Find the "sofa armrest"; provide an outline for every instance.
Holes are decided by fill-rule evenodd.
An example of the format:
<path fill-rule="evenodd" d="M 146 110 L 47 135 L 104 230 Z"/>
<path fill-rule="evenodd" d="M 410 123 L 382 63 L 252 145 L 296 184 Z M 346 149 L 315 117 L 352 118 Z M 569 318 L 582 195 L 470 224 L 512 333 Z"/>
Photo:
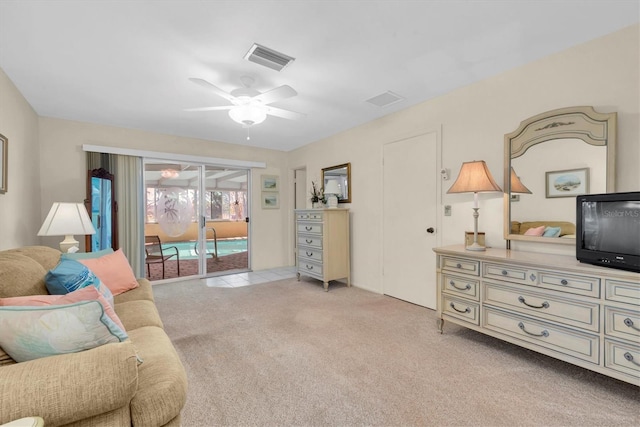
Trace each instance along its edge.
<path fill-rule="evenodd" d="M 121 343 L 112 343 L 82 352 L 48 357 L 0 367 L 0 424 L 24 417 L 39 416 L 43 418 L 46 426 L 57 426 L 80 420 L 119 408 L 129 404 L 137 389 L 137 357 L 133 343 L 129 340 Z"/>

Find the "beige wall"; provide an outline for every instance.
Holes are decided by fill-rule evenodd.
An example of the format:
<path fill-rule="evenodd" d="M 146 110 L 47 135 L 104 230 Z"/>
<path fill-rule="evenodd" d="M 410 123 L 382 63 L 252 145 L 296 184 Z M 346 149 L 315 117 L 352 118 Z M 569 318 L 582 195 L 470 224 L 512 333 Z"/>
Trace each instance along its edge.
<path fill-rule="evenodd" d="M 40 118 L 39 124 L 42 162 L 41 171 L 42 206 L 41 215 L 46 215 L 45 208 L 55 201 L 81 201 L 85 198 L 86 172 L 85 154 L 82 150 L 83 144 L 125 148 L 238 160 L 263 162 L 267 165 L 265 169 L 253 169 L 251 175 L 254 190 L 252 195 L 250 217 L 251 234 L 252 268 L 257 269 L 286 265 L 285 251 L 287 242 L 281 238 L 287 226 L 284 211 L 288 205 L 288 183 L 281 178 L 281 210 L 261 210 L 259 186 L 261 174 L 281 175 L 286 165 L 286 153 L 280 151 L 238 146 L 230 144 L 158 134 L 150 132 L 112 127 L 50 118 Z M 49 246 L 55 246 L 59 238 L 46 238 L 42 241 Z"/>
<path fill-rule="evenodd" d="M 381 204 L 382 144 L 433 130 L 440 132 L 442 148 L 441 167 L 450 169 L 451 179 L 443 183 L 441 190 L 442 204 L 452 205 L 452 217 L 443 217 L 441 208 L 438 227 L 440 244 L 462 244 L 465 230 L 473 230 L 471 194 L 446 194 L 464 161 L 485 160 L 497 182 L 502 186 L 504 135 L 516 129 L 522 120 L 545 111 L 568 106 L 589 105 L 602 112 L 618 111 L 617 191 L 640 190 L 639 76 L 640 26 L 637 25 L 457 90 L 445 95 L 290 152 L 289 169 L 307 166 L 307 189 L 311 182 L 319 179 L 321 168 L 347 162 L 352 164 L 353 203 L 349 206 L 352 212 L 352 283 L 382 293 L 381 268 L 383 262 L 380 229 L 382 225 Z M 486 232 L 487 245 L 504 247 L 503 230 L 503 202 L 501 194 L 480 194 L 479 230 Z M 539 244 L 527 246 L 514 241 L 514 247 L 530 250 L 541 250 L 573 254 L 573 248 L 559 245 L 546 248 Z M 425 262 L 436 262 L 433 253 L 424 253 Z M 411 200 L 411 194 L 406 194 L 407 200 Z"/>
<path fill-rule="evenodd" d="M 253 268 L 258 269 L 293 264 L 293 201 L 290 195 L 293 169 L 307 167 L 307 184 L 319 180 L 321 168 L 351 161 L 353 202 L 350 206 L 352 214 L 352 283 L 381 293 L 381 164 L 383 144 L 435 130 L 441 143 L 439 166 L 450 169 L 451 178 L 440 187 L 442 204 L 453 205 L 453 216 L 443 217 L 441 208 L 437 226 L 439 244 L 462 244 L 464 232 L 473 228 L 471 194 L 446 195 L 446 191 L 456 177 L 462 162 L 477 159 L 485 159 L 497 182 L 502 183 L 504 134 L 515 130 L 523 119 L 551 109 L 579 105 L 592 105 L 598 112 L 618 111 L 617 191 L 631 191 L 640 189 L 639 70 L 639 25 L 629 28 L 499 75 L 288 153 L 49 118 L 38 118 L 4 74 L 0 72 L 0 131 L 10 139 L 10 160 L 9 193 L 0 196 L 0 249 L 38 242 L 35 234 L 53 201 L 82 201 L 85 196 L 85 160 L 81 144 L 90 144 L 252 161 L 266 162 L 266 169 L 252 171 L 252 179 L 257 190 L 261 173 L 281 176 L 281 210 L 260 210 L 260 194 L 254 190 L 251 213 Z M 488 245 L 503 246 L 502 230 L 503 218 L 502 198 L 498 193 L 480 197 L 480 230 L 486 232 Z M 42 243 L 56 247 L 59 238 L 45 238 Z M 540 245 L 524 246 L 520 242 L 516 248 L 542 250 Z M 571 253 L 569 247 L 553 247 L 548 250 Z M 433 253 L 426 253 L 424 262 L 434 262 Z"/>
<path fill-rule="evenodd" d="M 0 196 L 0 250 L 25 245 L 33 245 L 38 243 L 39 239 L 36 235 L 44 218 L 41 213 L 40 186 L 40 155 L 38 141 L 38 116 L 2 70 L 0 68 L 0 133 L 8 139 L 8 191 Z"/>

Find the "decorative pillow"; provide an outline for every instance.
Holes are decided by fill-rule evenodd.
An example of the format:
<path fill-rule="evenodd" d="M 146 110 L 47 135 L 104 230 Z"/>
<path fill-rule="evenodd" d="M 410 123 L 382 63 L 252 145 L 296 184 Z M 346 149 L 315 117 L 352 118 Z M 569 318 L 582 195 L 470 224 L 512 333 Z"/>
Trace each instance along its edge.
<path fill-rule="evenodd" d="M 561 227 L 546 227 L 542 236 L 545 237 L 559 237 L 561 231 Z"/>
<path fill-rule="evenodd" d="M 105 255 L 110 254 L 114 252 L 112 248 L 107 248 L 102 250 L 94 252 L 85 252 L 67 253 L 63 253 L 61 256 L 62 259 L 75 259 L 73 260 L 98 258 Z"/>
<path fill-rule="evenodd" d="M 78 261 L 83 264 L 91 270 L 111 291 L 113 295 L 118 295 L 139 286 L 132 269 L 122 250 L 120 248 L 111 254 L 104 255 L 100 258 L 88 259 L 82 259 Z"/>
<path fill-rule="evenodd" d="M 76 260 L 66 259 L 61 259 L 57 266 L 46 274 L 45 279 L 45 284 L 50 294 L 55 295 L 63 295 L 81 288 L 92 285 L 96 287 L 100 293 L 101 293 L 112 307 L 114 303 L 113 295 L 108 287 L 104 285 L 96 275 L 87 267 Z"/>
<path fill-rule="evenodd" d="M 544 232 L 545 228 L 544 224 L 543 226 L 532 228 L 527 229 L 524 235 L 529 236 L 542 236 Z"/>
<path fill-rule="evenodd" d="M 64 305 L 84 301 L 96 300 L 100 302 L 109 318 L 124 331 L 125 329 L 119 318 L 115 312 L 112 306 L 98 290 L 95 286 L 90 285 L 64 295 L 37 295 L 17 297 L 0 298 L 0 306 L 39 306 Z M 103 284 L 103 288 L 108 289 Z"/>
<path fill-rule="evenodd" d="M 23 307 L 19 306 L 5 307 L 0 307 L 0 345 L 15 361 L 20 362 L 60 354 L 73 353 L 97 347 L 108 343 L 124 341 L 128 338 L 127 334 L 110 319 L 106 314 L 101 303 L 97 301 L 86 301 L 60 306 Z"/>

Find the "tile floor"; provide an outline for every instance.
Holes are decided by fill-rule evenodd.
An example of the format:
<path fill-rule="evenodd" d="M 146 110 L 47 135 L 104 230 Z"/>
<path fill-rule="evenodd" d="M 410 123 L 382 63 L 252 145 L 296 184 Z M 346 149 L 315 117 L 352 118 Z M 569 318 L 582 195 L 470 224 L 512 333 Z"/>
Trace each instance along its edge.
<path fill-rule="evenodd" d="M 291 278 L 296 277 L 296 269 L 293 265 L 292 267 L 285 267 L 232 274 L 207 278 L 203 279 L 199 279 L 209 287 L 238 287 L 250 285 Z"/>

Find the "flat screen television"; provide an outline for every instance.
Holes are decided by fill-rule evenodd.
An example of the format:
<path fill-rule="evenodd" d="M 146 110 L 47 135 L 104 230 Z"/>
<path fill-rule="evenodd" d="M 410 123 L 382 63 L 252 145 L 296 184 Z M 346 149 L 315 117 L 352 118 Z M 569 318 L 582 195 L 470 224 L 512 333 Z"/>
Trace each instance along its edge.
<path fill-rule="evenodd" d="M 640 272 L 640 192 L 627 192 L 625 193 L 615 193 L 582 195 L 577 197 L 576 257 L 581 262 L 632 271 Z"/>

